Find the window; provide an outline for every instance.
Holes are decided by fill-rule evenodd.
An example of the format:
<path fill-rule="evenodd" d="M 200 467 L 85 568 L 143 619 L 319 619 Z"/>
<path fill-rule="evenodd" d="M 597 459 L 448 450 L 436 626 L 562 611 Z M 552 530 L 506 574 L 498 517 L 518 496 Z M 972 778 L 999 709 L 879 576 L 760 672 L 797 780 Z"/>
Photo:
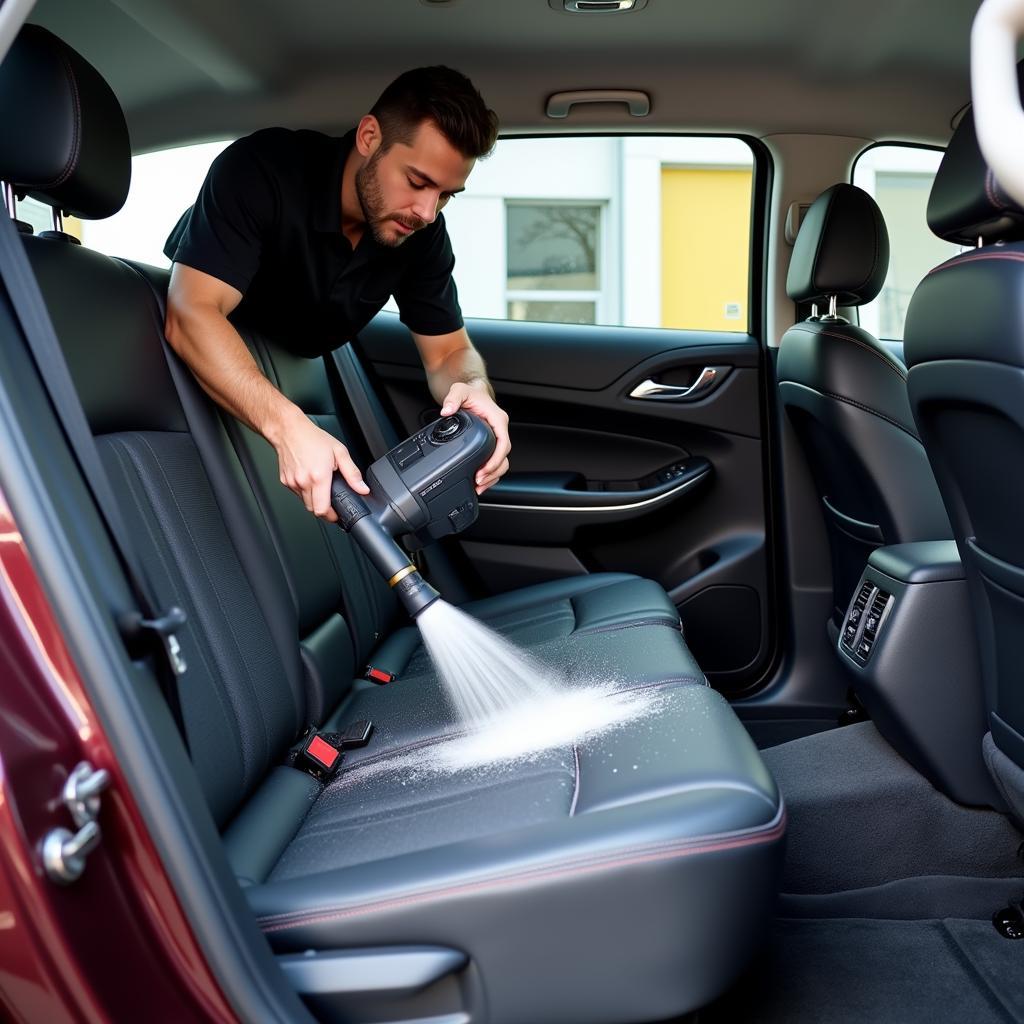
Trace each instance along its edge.
<path fill-rule="evenodd" d="M 170 265 L 162 250 L 167 237 L 181 215 L 195 200 L 211 163 L 231 140 L 188 146 L 133 157 L 130 192 L 124 207 L 114 216 L 105 220 L 76 222 L 65 228 L 79 234 L 85 245 L 105 253 L 161 267 Z"/>
<path fill-rule="evenodd" d="M 750 222 L 753 157 L 748 145 L 736 138 L 632 137 L 502 139 L 491 156 L 477 163 L 464 193 L 446 207 L 445 215 L 457 261 L 455 276 L 466 317 L 744 332 L 748 329 Z"/>
<path fill-rule="evenodd" d="M 50 207 L 30 197 L 27 197 L 17 203 L 17 216 L 19 220 L 29 223 L 32 227 L 35 234 L 45 231 L 53 230 L 53 212 Z M 76 224 L 65 224 L 65 230 L 72 234 L 79 234 L 74 229 Z"/>
<path fill-rule="evenodd" d="M 937 238 L 927 226 L 926 210 L 931 187 L 942 156 L 940 151 L 900 145 L 879 145 L 866 150 L 855 163 L 853 183 L 871 194 L 879 205 L 888 230 L 890 246 L 890 261 L 888 275 L 879 296 L 873 302 L 860 307 L 860 325 L 877 337 L 892 340 L 902 340 L 905 317 L 910 300 L 918 284 L 932 268 L 960 252 L 958 247 Z"/>

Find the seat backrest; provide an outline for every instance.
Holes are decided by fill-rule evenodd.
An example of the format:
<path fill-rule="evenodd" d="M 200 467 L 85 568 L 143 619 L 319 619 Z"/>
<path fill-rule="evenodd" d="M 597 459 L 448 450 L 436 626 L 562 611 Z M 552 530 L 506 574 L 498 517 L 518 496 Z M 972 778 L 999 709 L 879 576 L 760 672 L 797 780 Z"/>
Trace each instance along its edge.
<path fill-rule="evenodd" d="M 216 822 L 225 824 L 310 722 L 295 622 L 286 622 L 290 602 L 273 617 L 258 597 L 238 551 L 238 534 L 229 529 L 224 506 L 218 503 L 164 355 L 161 314 L 149 284 L 132 267 L 79 245 L 70 236 L 51 233 L 49 237 L 25 237 L 25 248 L 132 540 L 161 607 L 181 605 L 189 620 L 177 634 L 188 669 L 178 680 L 182 715 L 196 774 Z M 123 112 L 97 72 L 57 38 L 39 27 L 27 26 L 13 45 L 14 61 L 0 64 L 0 108 L 17 146 L 0 145 L 0 177 L 52 206 L 97 219 L 117 212 L 126 197 L 130 172 L 130 150 Z M 268 539 L 263 568 L 271 579 L 265 591 L 287 594 L 287 585 Z M 233 512 L 247 515 L 255 536 L 262 527 L 259 513 L 247 488 L 238 487 Z"/>
<path fill-rule="evenodd" d="M 914 414 L 938 480 L 970 583 L 990 716 L 991 736 L 986 739 L 989 763 L 1009 802 L 1024 816 L 1024 756 L 1024 674 L 1020 669 L 1024 628 L 1024 210 L 1002 191 L 980 154 L 970 111 L 959 124 L 936 176 L 928 206 L 929 225 L 940 238 L 973 248 L 933 269 L 914 293 L 906 320 L 905 347 L 909 368 L 909 392 Z"/>
<path fill-rule="evenodd" d="M 837 305 L 856 306 L 873 300 L 884 282 L 888 266 L 888 238 L 881 212 L 870 195 L 850 184 L 836 184 L 820 195 L 808 210 L 795 243 L 787 281 L 787 292 L 796 303 L 828 304 L 828 313 L 799 322 L 783 336 L 777 363 L 780 398 L 803 449 L 821 501 L 831 551 L 835 624 L 839 624 L 871 550 L 883 544 L 948 538 L 951 530 L 910 410 L 904 366 L 869 333 L 836 314 Z"/>

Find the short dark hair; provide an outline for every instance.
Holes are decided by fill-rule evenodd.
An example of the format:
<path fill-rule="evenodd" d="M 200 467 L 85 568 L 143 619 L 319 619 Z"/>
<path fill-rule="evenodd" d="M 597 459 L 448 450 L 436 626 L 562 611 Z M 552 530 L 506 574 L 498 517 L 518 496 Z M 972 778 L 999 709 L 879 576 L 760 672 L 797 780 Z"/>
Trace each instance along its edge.
<path fill-rule="evenodd" d="M 407 71 L 394 80 L 379 97 L 370 112 L 380 123 L 382 135 L 382 149 L 386 151 L 397 142 L 410 145 L 421 123 L 428 120 L 434 123 L 451 145 L 467 158 L 476 158 L 487 155 L 494 147 L 498 130 L 498 118 L 494 111 L 488 108 L 479 92 L 464 74 L 444 66 L 430 66 Z"/>

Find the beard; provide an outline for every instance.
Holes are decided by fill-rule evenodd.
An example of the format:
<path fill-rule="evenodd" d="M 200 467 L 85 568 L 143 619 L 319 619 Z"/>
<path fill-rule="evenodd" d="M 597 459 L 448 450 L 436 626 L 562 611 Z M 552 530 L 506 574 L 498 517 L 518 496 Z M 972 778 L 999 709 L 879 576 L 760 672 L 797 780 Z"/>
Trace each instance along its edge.
<path fill-rule="evenodd" d="M 355 175 L 356 193 L 366 225 L 372 236 L 379 245 L 395 248 L 402 244 L 412 234 L 403 234 L 393 227 L 389 228 L 388 221 L 395 221 L 414 232 L 426 226 L 426 222 L 416 218 L 409 218 L 386 212 L 386 206 L 377 166 L 383 153 L 379 149 Z"/>

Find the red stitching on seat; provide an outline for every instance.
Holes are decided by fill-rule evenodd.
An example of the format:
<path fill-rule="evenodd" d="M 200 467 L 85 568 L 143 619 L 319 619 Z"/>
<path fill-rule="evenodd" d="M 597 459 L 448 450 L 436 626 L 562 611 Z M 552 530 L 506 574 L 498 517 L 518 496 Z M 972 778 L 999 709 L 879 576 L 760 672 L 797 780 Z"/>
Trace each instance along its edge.
<path fill-rule="evenodd" d="M 970 253 L 959 256 L 930 270 L 927 276 L 961 265 L 967 262 L 990 260 L 1006 260 L 1024 262 L 1024 253 L 1009 252 L 993 253 Z"/>
<path fill-rule="evenodd" d="M 902 369 L 882 351 L 873 347 L 868 343 L 853 336 L 844 335 L 823 329 L 812 330 L 795 324 L 790 330 L 815 336 L 822 334 L 846 342 L 852 343 L 864 349 L 883 361 L 887 367 L 894 371 L 905 382 L 907 373 Z"/>
<path fill-rule="evenodd" d="M 547 869 L 537 869 L 503 877 L 462 884 L 403 897 L 397 897 L 359 906 L 332 910 L 324 908 L 266 916 L 260 919 L 263 932 L 269 933 L 301 926 L 354 917 L 435 900 L 443 897 L 464 894 L 490 888 L 502 888 L 574 874 L 586 874 L 630 865 L 655 862 L 705 853 L 719 852 L 772 842 L 782 837 L 786 824 L 786 811 L 781 810 L 776 822 L 767 828 L 738 835 L 688 840 L 665 849 L 649 848 L 650 852 L 620 858 Z"/>

